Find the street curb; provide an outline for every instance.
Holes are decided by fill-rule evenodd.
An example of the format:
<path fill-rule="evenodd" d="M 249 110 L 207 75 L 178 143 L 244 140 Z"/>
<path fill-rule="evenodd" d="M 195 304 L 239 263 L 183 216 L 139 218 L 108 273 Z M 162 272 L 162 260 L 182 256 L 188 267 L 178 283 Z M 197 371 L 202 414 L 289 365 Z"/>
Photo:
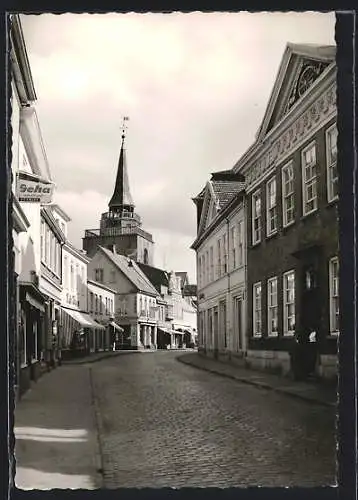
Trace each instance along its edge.
<path fill-rule="evenodd" d="M 116 351 L 112 352 L 99 357 L 93 359 L 89 358 L 88 360 L 83 360 L 79 359 L 78 361 L 73 361 L 71 360 L 62 362 L 63 366 L 68 366 L 86 364 L 90 364 L 101 361 L 104 359 L 107 359 L 111 357 L 117 357 L 118 355 L 122 355 L 127 354 L 125 355 L 141 353 L 140 352 L 142 351 Z"/>
<path fill-rule="evenodd" d="M 97 433 L 97 445 L 95 453 L 96 468 L 98 488 L 101 489 L 104 485 L 104 467 L 102 445 L 101 441 L 102 429 L 102 423 L 97 399 L 95 393 L 92 371 L 92 367 L 88 367 L 89 373 L 91 396 L 91 403 L 93 408 L 94 414 L 95 426 Z"/>
<path fill-rule="evenodd" d="M 316 399 L 311 397 L 295 393 L 263 383 L 251 380 L 246 378 L 233 375 L 211 368 L 203 367 L 189 361 L 182 359 L 185 356 L 180 356 L 175 359 L 182 363 L 195 368 L 222 376 L 228 378 L 250 385 L 258 387 L 264 389 L 269 390 L 292 397 L 292 398 L 302 400 L 308 403 L 315 404 L 331 408 L 335 408 L 336 404 L 321 400 Z"/>

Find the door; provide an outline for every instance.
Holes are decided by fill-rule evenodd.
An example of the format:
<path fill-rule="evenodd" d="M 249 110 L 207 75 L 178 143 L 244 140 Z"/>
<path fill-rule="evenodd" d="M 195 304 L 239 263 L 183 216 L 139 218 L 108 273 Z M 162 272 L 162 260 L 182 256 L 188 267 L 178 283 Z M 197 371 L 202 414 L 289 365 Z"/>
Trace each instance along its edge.
<path fill-rule="evenodd" d="M 235 297 L 235 326 L 236 326 L 235 330 L 236 336 L 235 334 L 236 342 L 236 351 L 240 351 L 243 350 L 244 344 L 242 336 L 243 335 L 242 320 L 242 299 L 241 297 L 237 297 L 236 299 Z"/>
<path fill-rule="evenodd" d="M 214 310 L 214 353 L 216 357 L 218 354 L 218 329 L 219 331 L 218 324 L 218 307 L 215 307 Z"/>
<path fill-rule="evenodd" d="M 320 319 L 321 307 L 319 293 L 317 271 L 313 265 L 309 265 L 304 268 L 303 277 L 301 303 L 301 328 L 299 333 L 305 337 L 313 331 L 318 332 L 320 325 Z"/>

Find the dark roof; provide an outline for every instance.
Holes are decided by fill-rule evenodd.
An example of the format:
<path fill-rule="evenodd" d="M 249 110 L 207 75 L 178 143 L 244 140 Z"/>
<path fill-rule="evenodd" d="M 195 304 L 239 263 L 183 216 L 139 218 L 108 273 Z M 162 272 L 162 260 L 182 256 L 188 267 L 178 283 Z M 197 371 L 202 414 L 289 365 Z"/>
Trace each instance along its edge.
<path fill-rule="evenodd" d="M 116 182 L 113 194 L 111 199 L 109 203 L 109 208 L 121 208 L 125 206 L 134 206 L 132 197 L 130 192 L 128 176 L 126 158 L 126 152 L 124 148 L 124 136 L 122 136 L 122 143 L 121 147 L 117 173 Z"/>
<path fill-rule="evenodd" d="M 142 263 L 137 263 L 137 264 L 141 270 L 146 276 L 151 283 L 156 289 L 161 294 L 161 285 L 168 287 L 168 274 L 164 270 Z"/>
<path fill-rule="evenodd" d="M 225 181 L 240 182 L 244 182 L 245 178 L 244 177 L 241 173 L 234 172 L 233 170 L 223 170 L 225 171 L 220 171 L 212 173 L 211 176 L 211 180 L 214 181 L 221 181 L 219 180 Z"/>
<path fill-rule="evenodd" d="M 197 285 L 195 285 L 189 284 L 185 286 L 183 291 L 183 295 L 186 296 L 196 297 L 197 293 Z"/>
<path fill-rule="evenodd" d="M 211 181 L 214 192 L 219 202 L 219 208 L 221 209 L 231 201 L 235 195 L 242 191 L 245 187 L 245 183 L 241 182 L 223 181 Z"/>
<path fill-rule="evenodd" d="M 100 246 L 99 248 L 112 262 L 133 284 L 139 291 L 149 294 L 153 295 L 157 295 L 157 291 L 147 277 L 142 271 L 136 263 L 132 260 L 125 256 L 120 254 L 114 253 Z M 131 265 L 128 263 L 131 262 Z"/>

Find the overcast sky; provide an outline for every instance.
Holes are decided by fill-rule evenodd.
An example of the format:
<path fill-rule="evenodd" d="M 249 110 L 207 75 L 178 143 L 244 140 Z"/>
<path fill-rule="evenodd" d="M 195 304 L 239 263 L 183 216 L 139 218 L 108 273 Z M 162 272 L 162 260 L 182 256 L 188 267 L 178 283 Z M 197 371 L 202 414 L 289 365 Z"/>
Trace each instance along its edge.
<path fill-rule="evenodd" d="M 40 124 L 53 178 L 57 186 L 55 199 L 72 219 L 69 228 L 69 239 L 81 249 L 85 229 L 98 228 L 101 213 L 105 211 L 113 191 L 120 146 L 122 116 L 130 116 L 127 139 L 127 156 L 130 186 L 137 212 L 141 215 L 144 229 L 153 233 L 155 243 L 155 265 L 169 270 L 188 271 L 191 281 L 195 282 L 195 253 L 189 248 L 196 236 L 196 211 L 191 198 L 199 192 L 213 171 L 230 169 L 251 144 L 260 125 L 285 47 L 286 42 L 334 44 L 334 13 L 309 13 L 277 13 L 107 14 L 99 15 L 77 14 L 22 16 L 23 29 L 38 100 L 37 106 Z"/>

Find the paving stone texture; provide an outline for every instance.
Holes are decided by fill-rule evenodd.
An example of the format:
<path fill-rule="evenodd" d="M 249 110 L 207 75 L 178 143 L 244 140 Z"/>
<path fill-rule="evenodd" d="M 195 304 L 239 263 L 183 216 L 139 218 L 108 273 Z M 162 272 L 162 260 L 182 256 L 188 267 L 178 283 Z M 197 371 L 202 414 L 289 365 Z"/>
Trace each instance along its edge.
<path fill-rule="evenodd" d="M 145 355 L 116 357 L 91 365 L 92 379 L 94 388 L 101 446 L 104 488 L 132 487 L 221 487 L 270 486 L 319 486 L 335 484 L 336 447 L 335 440 L 335 409 L 289 397 L 285 394 L 247 384 L 177 362 L 180 353 L 158 351 Z"/>

